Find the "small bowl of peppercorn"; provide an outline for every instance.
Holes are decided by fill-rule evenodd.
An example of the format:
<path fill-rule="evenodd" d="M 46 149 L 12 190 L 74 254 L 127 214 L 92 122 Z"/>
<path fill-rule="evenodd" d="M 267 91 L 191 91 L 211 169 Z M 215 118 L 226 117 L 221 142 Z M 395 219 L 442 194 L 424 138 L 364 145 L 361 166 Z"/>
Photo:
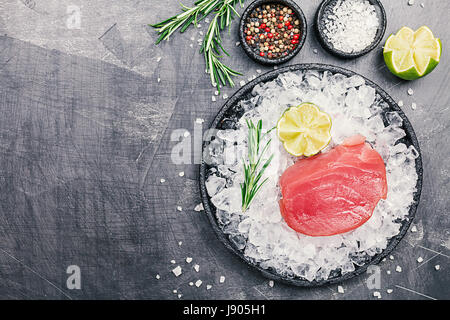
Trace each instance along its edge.
<path fill-rule="evenodd" d="M 267 65 L 275 65 L 284 63 L 293 58 L 301 49 L 305 43 L 307 32 L 307 26 L 306 19 L 303 12 L 297 4 L 290 0 L 256 0 L 249 5 L 244 12 L 240 20 L 239 35 L 241 46 L 249 57 L 259 63 Z"/>

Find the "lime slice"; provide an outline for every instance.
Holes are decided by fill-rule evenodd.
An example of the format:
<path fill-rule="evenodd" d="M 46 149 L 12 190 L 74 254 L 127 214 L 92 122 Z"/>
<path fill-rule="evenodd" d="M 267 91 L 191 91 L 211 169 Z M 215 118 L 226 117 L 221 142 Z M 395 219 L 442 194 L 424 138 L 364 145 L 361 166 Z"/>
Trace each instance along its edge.
<path fill-rule="evenodd" d="M 310 103 L 304 103 L 296 107 L 292 107 L 286 110 L 278 122 L 277 127 L 277 133 L 279 138 L 282 142 L 286 151 L 295 156 L 311 156 L 320 152 L 323 148 L 327 146 L 331 139 L 331 119 L 327 113 L 321 111 L 316 105 Z"/>
<path fill-rule="evenodd" d="M 393 74 L 405 80 L 413 80 L 424 76 L 431 72 L 439 63 L 442 50 L 441 40 L 434 37 L 432 32 L 427 26 L 423 26 L 415 31 L 407 27 L 402 28 L 395 34 L 390 35 L 386 41 L 383 52 L 386 65 Z"/>

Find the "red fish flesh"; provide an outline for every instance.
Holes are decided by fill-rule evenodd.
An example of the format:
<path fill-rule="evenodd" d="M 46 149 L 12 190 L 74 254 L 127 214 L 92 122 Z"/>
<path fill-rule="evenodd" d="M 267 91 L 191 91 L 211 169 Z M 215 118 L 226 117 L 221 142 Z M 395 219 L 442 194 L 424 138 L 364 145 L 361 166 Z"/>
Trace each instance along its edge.
<path fill-rule="evenodd" d="M 281 188 L 282 198 L 279 203 L 282 216 L 290 228 L 300 233 L 311 236 L 328 236 L 347 232 L 364 224 L 371 216 L 380 199 L 386 199 L 387 191 L 386 169 L 383 160 L 378 152 L 365 142 L 365 137 L 359 135 L 347 139 L 344 143 L 327 152 L 308 158 L 299 160 L 282 174 L 279 183 Z"/>

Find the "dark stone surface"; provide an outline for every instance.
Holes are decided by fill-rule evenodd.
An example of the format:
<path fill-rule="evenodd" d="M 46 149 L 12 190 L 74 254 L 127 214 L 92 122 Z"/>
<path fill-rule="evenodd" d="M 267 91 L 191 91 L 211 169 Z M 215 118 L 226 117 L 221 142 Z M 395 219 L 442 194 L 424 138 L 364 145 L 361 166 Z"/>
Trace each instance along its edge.
<path fill-rule="evenodd" d="M 346 293 L 338 294 L 336 285 L 305 289 L 277 283 L 270 289 L 266 279 L 246 266 L 225 248 L 216 237 L 204 212 L 196 212 L 192 209 L 200 202 L 198 165 L 172 163 L 171 152 L 176 143 L 171 137 L 174 130 L 184 128 L 193 133 L 195 118 L 205 118 L 204 128 L 208 127 L 224 102 L 222 98 L 212 103 L 214 92 L 204 71 L 204 63 L 195 39 L 205 27 L 174 35 L 169 42 L 154 47 L 155 33 L 146 27 L 146 23 L 154 23 L 179 11 L 178 1 L 161 2 L 128 0 L 119 2 L 78 0 L 82 14 L 80 30 L 66 28 L 67 8 L 73 1 L 59 0 L 34 0 L 33 8 L 27 7 L 23 1 L 7 0 L 0 2 L 0 32 L 8 34 L 0 38 L 0 297 L 10 299 L 26 298 L 55 299 L 122 298 L 177 299 L 174 289 L 183 294 L 183 299 L 368 299 L 374 297 L 366 282 L 370 275 L 364 274 L 342 283 Z M 448 141 L 450 117 L 448 46 L 450 42 L 448 18 L 449 5 L 447 1 L 424 1 L 425 8 L 402 1 L 383 1 L 388 17 L 387 35 L 406 25 L 416 28 L 425 23 L 442 39 L 444 56 L 439 66 L 428 77 L 412 82 L 402 81 L 391 74 L 384 65 L 380 46 L 361 58 L 343 61 L 325 52 L 310 32 L 303 48 L 289 63 L 312 62 L 334 64 L 357 72 L 376 82 L 397 101 L 404 100 L 403 109 L 414 127 L 422 152 L 424 171 L 422 195 L 414 223 L 418 232 L 408 232 L 393 253 L 394 259 L 380 263 L 382 299 L 448 299 L 450 295 L 449 259 L 450 255 L 450 198 L 450 162 Z M 231 56 L 223 61 L 245 74 L 239 81 L 273 69 L 256 65 L 237 45 L 238 23 L 233 23 L 231 33 L 222 39 Z M 79 265 L 81 270 L 81 290 L 69 290 L 66 286 L 68 265 Z M 296 1 L 311 22 L 320 1 Z M 170 271 L 178 264 L 183 268 L 183 274 L 176 278 Z M 200 288 L 188 284 L 198 279 L 204 281 Z M 230 95 L 237 89 L 226 88 L 221 92 Z M 195 262 L 201 267 L 198 273 L 191 268 Z M 407 88 L 414 88 L 414 96 L 407 96 Z M 222 274 L 226 277 L 225 284 L 217 281 Z M 194 258 L 190 265 L 184 261 L 186 257 Z M 402 273 L 394 272 L 397 265 L 402 267 Z M 410 109 L 413 102 L 417 103 L 417 110 Z M 213 284 L 212 290 L 206 290 L 206 284 Z M 394 289 L 392 294 L 385 293 L 388 288 Z M 182 213 L 175 209 L 182 205 Z"/>

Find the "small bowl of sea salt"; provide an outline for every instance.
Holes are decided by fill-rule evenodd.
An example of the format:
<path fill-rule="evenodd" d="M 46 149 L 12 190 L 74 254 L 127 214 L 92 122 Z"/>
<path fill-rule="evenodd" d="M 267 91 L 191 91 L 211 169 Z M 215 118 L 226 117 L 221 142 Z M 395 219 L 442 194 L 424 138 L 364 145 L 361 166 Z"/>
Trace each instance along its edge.
<path fill-rule="evenodd" d="M 319 41 L 324 49 L 336 56 L 348 59 L 363 56 L 375 48 L 380 42 L 384 35 L 386 27 L 386 14 L 383 6 L 379 0 L 324 0 L 318 8 L 315 19 L 315 30 Z"/>

